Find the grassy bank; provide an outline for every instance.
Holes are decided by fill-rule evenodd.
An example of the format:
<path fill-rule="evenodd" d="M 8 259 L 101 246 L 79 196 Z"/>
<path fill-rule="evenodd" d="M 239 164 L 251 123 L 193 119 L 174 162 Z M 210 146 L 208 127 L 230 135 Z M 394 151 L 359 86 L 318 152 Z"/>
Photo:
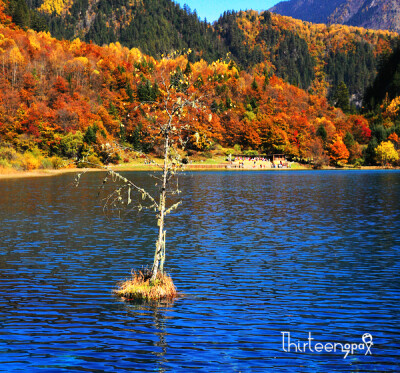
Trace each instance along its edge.
<path fill-rule="evenodd" d="M 74 168 L 54 169 L 41 169 L 26 171 L 20 171 L 12 169 L 8 169 L 0 168 L 0 179 L 23 178 L 42 177 L 46 177 L 59 175 L 65 173 L 72 173 L 77 172 L 81 169 Z"/>
<path fill-rule="evenodd" d="M 201 171 L 220 170 L 243 171 L 256 170 L 269 171 L 302 170 L 312 170 L 311 165 L 305 165 L 294 162 L 290 163 L 290 168 L 271 168 L 261 161 L 257 161 L 255 165 L 253 161 L 245 161 L 243 166 L 239 166 L 239 162 L 228 162 L 224 156 L 216 156 L 212 158 L 195 159 L 190 161 L 190 163 L 184 166 L 184 170 L 189 171 Z M 105 169 L 97 168 L 78 168 L 70 166 L 56 169 L 50 168 L 25 169 L 17 169 L 9 167 L 2 167 L 0 164 L 0 179 L 32 177 L 45 177 L 58 175 L 66 173 L 73 173 L 85 171 L 102 171 Z M 118 171 L 150 171 L 161 170 L 157 165 L 162 165 L 162 159 L 155 158 L 155 163 L 150 164 L 143 158 L 137 158 L 125 163 L 121 163 L 117 165 L 110 165 L 109 168 Z M 324 170 L 362 170 L 385 169 L 384 167 L 378 166 L 371 166 L 355 167 L 348 165 L 339 168 L 331 167 L 325 167 Z"/>
<path fill-rule="evenodd" d="M 66 169 L 50 170 L 19 171 L 4 169 L 0 169 L 0 179 L 46 177 L 55 176 L 66 173 L 73 173 L 82 172 L 83 170 L 92 172 L 105 170 L 93 168 L 89 169 L 75 168 L 64 168 Z M 312 168 L 300 165 L 290 168 L 258 169 L 260 168 L 233 168 L 226 164 L 191 164 L 184 168 L 187 171 L 199 172 L 204 171 L 221 171 L 225 170 L 230 171 L 250 171 L 252 170 L 273 171 L 271 172 L 305 170 L 313 171 Z M 152 171 L 157 170 L 157 166 L 145 165 L 124 165 L 123 167 L 119 166 L 109 167 L 112 169 L 120 171 Z M 378 166 L 367 166 L 362 168 L 347 167 L 341 168 L 327 167 L 322 170 L 346 170 L 350 171 L 359 170 L 384 170 L 385 168 Z"/>

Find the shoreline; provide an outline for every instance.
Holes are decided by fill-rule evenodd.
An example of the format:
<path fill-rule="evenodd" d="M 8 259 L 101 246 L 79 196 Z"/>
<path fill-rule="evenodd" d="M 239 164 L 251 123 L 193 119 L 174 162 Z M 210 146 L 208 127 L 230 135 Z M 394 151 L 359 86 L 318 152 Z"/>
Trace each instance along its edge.
<path fill-rule="evenodd" d="M 304 167 L 294 168 L 243 168 L 231 167 L 227 164 L 197 164 L 188 166 L 182 171 L 195 171 L 199 172 L 204 171 L 272 171 L 272 172 L 279 171 L 334 171 L 339 170 L 346 171 L 369 170 L 399 170 L 399 168 L 388 168 L 377 166 L 367 166 L 359 168 L 338 168 L 332 167 L 319 170 L 315 170 L 311 168 Z M 24 171 L 0 170 L 0 180 L 9 179 L 31 178 L 56 176 L 69 173 L 90 172 L 108 171 L 104 169 L 92 168 L 63 168 L 65 169 L 51 170 L 40 170 Z M 109 169 L 121 172 L 150 171 L 154 171 L 156 167 L 149 165 L 140 165 L 136 166 L 129 166 L 127 167 L 115 166 Z"/>
<path fill-rule="evenodd" d="M 0 179 L 14 179 L 25 178 L 46 177 L 55 176 L 60 175 L 66 173 L 71 173 L 80 171 L 76 168 L 66 168 L 64 169 L 38 169 L 30 171 L 24 171 L 4 170 L 0 170 Z"/>

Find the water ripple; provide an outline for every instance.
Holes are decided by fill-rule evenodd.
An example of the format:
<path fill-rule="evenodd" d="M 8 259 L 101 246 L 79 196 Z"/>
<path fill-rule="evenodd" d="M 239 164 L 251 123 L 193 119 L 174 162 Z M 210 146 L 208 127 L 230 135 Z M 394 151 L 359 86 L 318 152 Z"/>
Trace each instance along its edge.
<path fill-rule="evenodd" d="M 101 201 L 94 198 L 100 175 L 88 174 L 79 190 L 71 187 L 72 175 L 40 179 L 0 181 L 1 222 L 0 267 L 0 371 L 59 372 L 170 372 L 267 372 L 346 372 L 399 371 L 399 365 L 400 241 L 399 222 L 400 172 L 217 172 L 188 174 L 182 177 L 183 205 L 167 222 L 167 266 L 183 297 L 170 304 L 155 306 L 124 303 L 111 295 L 116 282 L 129 275 L 131 269 L 151 262 L 156 232 L 153 215 L 144 215 L 123 220 L 109 220 L 101 213 Z M 310 331 L 317 342 L 360 343 L 364 332 L 373 335 L 372 356 L 356 353 L 343 360 L 343 353 L 307 353 L 283 352 L 282 331 L 291 332 L 294 340 L 306 341 Z M 152 182 L 145 173 L 128 174 L 140 184 Z"/>

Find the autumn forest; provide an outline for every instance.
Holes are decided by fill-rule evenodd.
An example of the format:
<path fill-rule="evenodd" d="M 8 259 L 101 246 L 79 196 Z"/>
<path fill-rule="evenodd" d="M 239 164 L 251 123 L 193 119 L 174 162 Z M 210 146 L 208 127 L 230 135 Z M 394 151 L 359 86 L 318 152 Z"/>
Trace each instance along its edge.
<path fill-rule="evenodd" d="M 225 12 L 213 26 L 171 2 L 167 3 L 192 22 L 192 33 L 180 30 L 181 39 L 143 45 L 146 39 L 139 26 L 120 28 L 121 36 L 109 29 L 110 35 L 97 40 L 90 33 L 77 35 L 72 31 L 64 36 L 58 28 L 57 40 L 38 20 L 48 19 L 49 15 L 30 12 L 26 22 L 16 17 L 16 2 L 0 2 L 0 167 L 26 170 L 63 167 L 83 157 L 93 164 L 120 163 L 129 161 L 124 151 L 116 151 L 110 144 L 119 143 L 123 149 L 131 148 L 146 153 L 158 153 L 160 146 L 160 134 L 154 131 L 153 123 L 164 118 L 165 114 L 156 105 L 145 110 L 140 104 L 147 102 L 157 102 L 164 94 L 161 83 L 167 81 L 183 97 L 188 94 L 201 96 L 201 105 L 190 107 L 181 117 L 181 122 L 187 126 L 187 153 L 206 156 L 216 148 L 229 152 L 252 152 L 256 154 L 284 154 L 289 158 L 315 167 L 353 165 L 399 165 L 400 140 L 400 47 L 398 34 L 346 26 L 314 24 L 266 12 Z M 169 28 L 180 22 L 166 19 Z"/>

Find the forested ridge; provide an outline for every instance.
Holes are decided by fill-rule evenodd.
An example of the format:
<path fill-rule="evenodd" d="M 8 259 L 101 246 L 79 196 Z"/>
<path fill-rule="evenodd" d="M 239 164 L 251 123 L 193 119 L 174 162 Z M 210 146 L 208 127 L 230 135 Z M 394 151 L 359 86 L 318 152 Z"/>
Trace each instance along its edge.
<path fill-rule="evenodd" d="M 311 161 L 314 165 L 351 163 L 356 164 L 388 163 L 389 158 L 378 151 L 379 146 L 387 143 L 397 151 L 400 127 L 398 90 L 393 90 L 382 99 L 379 95 L 362 116 L 351 108 L 351 95 L 363 96 L 363 88 L 358 85 L 369 79 L 372 83 L 377 73 L 370 71 L 369 63 L 382 61 L 374 84 L 379 84 L 380 77 L 395 63 L 397 34 L 338 26 L 315 25 L 265 12 L 225 13 L 213 27 L 203 22 L 204 27 L 210 28 L 210 35 L 216 35 L 223 54 L 219 60 L 211 55 L 219 51 L 214 49 L 208 54 L 200 49 L 172 55 L 148 55 L 138 48 L 129 48 L 118 41 L 102 46 L 76 38 L 72 41 L 55 39 L 50 33 L 17 26 L 10 16 L 0 10 L 1 91 L 0 96 L 0 166 L 27 169 L 41 167 L 56 167 L 83 155 L 93 163 L 126 161 L 127 154 L 108 150 L 114 141 L 145 152 L 156 152 L 159 146 L 157 133 L 152 132 L 152 125 L 163 113 L 134 110 L 143 101 L 158 100 L 161 72 L 168 71 L 171 84 L 178 85 L 190 78 L 195 83 L 190 89 L 208 93 L 205 107 L 196 111 L 188 144 L 189 153 L 208 156 L 209 152 L 222 147 L 228 152 L 233 148 L 271 154 L 280 153 L 301 161 Z M 397 88 L 396 66 L 393 79 Z M 1 4 L 1 9 L 10 9 Z M 369 96 L 364 101 L 372 102 Z"/>
<path fill-rule="evenodd" d="M 257 64 L 265 61 L 269 62 L 275 74 L 292 84 L 304 89 L 309 89 L 316 75 L 324 74 L 330 98 L 342 80 L 348 87 L 352 104 L 360 106 L 366 87 L 371 84 L 375 76 L 380 56 L 392 51 L 397 34 L 384 31 L 372 31 L 360 28 L 335 25 L 329 26 L 317 25 L 273 14 L 269 12 L 226 12 L 212 25 L 205 20 L 200 20 L 196 12 L 186 6 L 182 7 L 170 0 L 119 0 L 111 2 L 104 0 L 91 1 L 83 0 L 56 1 L 52 0 L 9 0 L 8 11 L 17 25 L 40 31 L 48 30 L 55 38 L 72 40 L 78 37 L 83 41 L 90 42 L 100 45 L 118 42 L 129 48 L 139 48 L 141 52 L 156 58 L 173 51 L 191 48 L 193 52 L 189 57 L 192 63 L 201 59 L 210 62 L 225 58 L 227 53 L 242 68 L 249 70 Z"/>

